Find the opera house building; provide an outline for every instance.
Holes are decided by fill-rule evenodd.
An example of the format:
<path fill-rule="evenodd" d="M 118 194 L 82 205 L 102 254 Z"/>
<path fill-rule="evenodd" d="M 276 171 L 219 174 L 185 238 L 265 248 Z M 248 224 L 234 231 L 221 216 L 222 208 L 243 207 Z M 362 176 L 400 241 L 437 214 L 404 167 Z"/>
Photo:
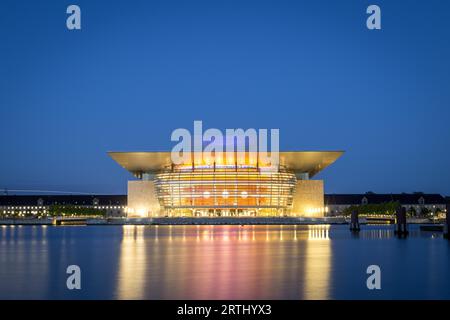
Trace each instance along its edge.
<path fill-rule="evenodd" d="M 196 163 L 192 155 L 192 161 L 176 165 L 172 163 L 171 152 L 109 152 L 110 156 L 120 165 L 134 175 L 137 179 L 128 182 L 128 204 L 127 213 L 129 217 L 280 217 L 287 216 L 310 217 L 323 217 L 328 210 L 324 205 L 324 187 L 323 180 L 312 180 L 314 176 L 334 162 L 342 155 L 342 151 L 303 151 L 299 152 L 279 152 L 279 164 L 275 170 L 265 170 L 265 164 L 258 159 L 250 161 L 246 156 L 244 160 L 239 160 L 237 156 L 228 157 L 219 162 L 215 160 L 203 159 L 200 163 Z"/>

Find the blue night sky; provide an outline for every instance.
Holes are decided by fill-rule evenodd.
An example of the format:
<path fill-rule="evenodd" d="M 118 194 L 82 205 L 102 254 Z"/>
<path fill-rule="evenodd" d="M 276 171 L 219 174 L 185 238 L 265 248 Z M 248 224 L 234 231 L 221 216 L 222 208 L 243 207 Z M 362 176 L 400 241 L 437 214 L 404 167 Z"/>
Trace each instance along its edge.
<path fill-rule="evenodd" d="M 106 151 L 137 151 L 170 150 L 174 144 L 170 140 L 171 131 L 181 127 L 193 130 L 193 120 L 203 120 L 204 128 L 279 128 L 281 150 L 346 150 L 344 156 L 317 177 L 325 179 L 325 190 L 329 193 L 353 193 L 371 191 L 382 193 L 423 191 L 450 194 L 450 1 L 349 1 L 224 1 L 136 1 L 62 0 L 46 1 L 2 0 L 0 4 L 0 188 L 57 190 L 99 193 L 126 193 L 126 182 L 131 176 L 106 155 Z M 366 27 L 366 7 L 371 4 L 380 5 L 382 12 L 382 31 L 369 31 Z M 82 31 L 69 31 L 66 27 L 66 7 L 78 3 L 82 12 Z"/>

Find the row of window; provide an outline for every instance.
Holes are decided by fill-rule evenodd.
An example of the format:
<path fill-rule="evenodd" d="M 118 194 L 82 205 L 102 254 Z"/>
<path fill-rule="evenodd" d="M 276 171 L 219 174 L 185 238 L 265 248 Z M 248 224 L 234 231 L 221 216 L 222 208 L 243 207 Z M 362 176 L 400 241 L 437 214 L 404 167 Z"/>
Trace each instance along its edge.
<path fill-rule="evenodd" d="M 37 210 L 48 209 L 48 206 L 0 206 L 0 208 L 6 209 L 9 210 Z M 123 206 L 94 206 L 95 209 L 124 209 L 127 207 Z M 75 206 L 78 207 L 91 207 L 89 206 Z"/>

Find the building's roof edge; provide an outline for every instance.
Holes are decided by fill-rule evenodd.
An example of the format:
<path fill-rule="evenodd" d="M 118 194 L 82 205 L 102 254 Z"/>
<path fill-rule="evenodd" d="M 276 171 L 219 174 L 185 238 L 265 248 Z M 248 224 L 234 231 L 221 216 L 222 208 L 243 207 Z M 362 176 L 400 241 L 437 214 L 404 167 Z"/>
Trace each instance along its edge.
<path fill-rule="evenodd" d="M 279 164 L 296 172 L 307 172 L 312 177 L 336 161 L 345 151 L 279 151 L 280 158 Z M 167 151 L 161 152 L 147 152 L 143 151 L 129 152 L 115 152 L 111 151 L 107 154 L 121 166 L 135 175 L 144 172 L 156 172 L 166 167 L 170 167 L 172 163 L 171 156 L 171 152 Z M 226 155 L 225 151 L 221 162 L 228 164 L 238 162 L 237 158 L 230 159 Z M 212 165 L 215 159 L 206 159 L 202 157 L 201 165 Z M 195 159 L 195 152 L 190 152 L 190 156 L 191 160 L 185 164 L 197 163 L 197 159 Z M 249 164 L 250 159 L 245 159 L 242 164 Z M 259 165 L 264 166 L 260 159 Z"/>

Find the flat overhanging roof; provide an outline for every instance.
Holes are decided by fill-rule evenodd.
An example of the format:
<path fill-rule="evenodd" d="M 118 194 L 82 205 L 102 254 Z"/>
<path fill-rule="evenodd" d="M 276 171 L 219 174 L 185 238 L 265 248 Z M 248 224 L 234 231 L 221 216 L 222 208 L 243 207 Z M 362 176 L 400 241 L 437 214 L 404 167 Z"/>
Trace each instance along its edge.
<path fill-rule="evenodd" d="M 309 173 L 309 176 L 312 177 L 336 161 L 343 153 L 343 151 L 290 151 L 279 153 L 280 159 L 280 165 L 284 166 L 289 170 L 299 173 Z M 109 156 L 124 168 L 134 175 L 147 172 L 152 173 L 157 172 L 165 168 L 170 167 L 172 163 L 171 158 L 171 152 L 108 152 Z M 237 156 L 230 160 L 224 159 L 225 164 L 230 164 L 235 165 Z M 213 165 L 213 160 L 204 159 L 201 165 Z M 194 158 L 193 152 L 190 159 Z M 192 161 L 186 165 L 192 164 Z"/>

